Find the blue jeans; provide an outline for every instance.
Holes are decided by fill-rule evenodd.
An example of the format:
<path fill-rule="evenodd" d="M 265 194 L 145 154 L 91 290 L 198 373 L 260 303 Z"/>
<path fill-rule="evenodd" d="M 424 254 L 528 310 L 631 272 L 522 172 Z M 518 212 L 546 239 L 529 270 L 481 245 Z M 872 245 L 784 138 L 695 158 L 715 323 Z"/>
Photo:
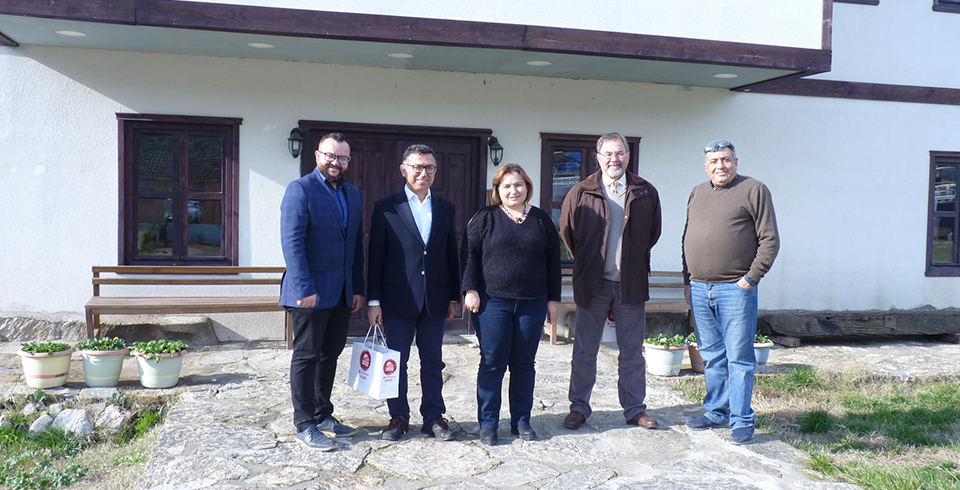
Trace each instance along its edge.
<path fill-rule="evenodd" d="M 479 341 L 481 354 L 477 380 L 478 420 L 481 428 L 498 429 L 502 401 L 501 396 L 503 378 L 508 367 L 510 371 L 509 399 L 511 416 L 511 426 L 530 424 L 535 378 L 535 359 L 542 333 L 547 311 L 547 297 L 529 300 L 490 297 L 482 298 L 480 311 L 472 317 L 477 320 L 476 333 Z"/>
<path fill-rule="evenodd" d="M 691 306 L 694 317 L 698 347 L 705 364 L 706 395 L 704 400 L 705 416 L 717 424 L 729 421 L 731 428 L 754 427 L 756 415 L 751 406 L 756 361 L 753 347 L 757 326 L 757 288 L 743 289 L 735 283 L 706 283 L 691 281 Z"/>

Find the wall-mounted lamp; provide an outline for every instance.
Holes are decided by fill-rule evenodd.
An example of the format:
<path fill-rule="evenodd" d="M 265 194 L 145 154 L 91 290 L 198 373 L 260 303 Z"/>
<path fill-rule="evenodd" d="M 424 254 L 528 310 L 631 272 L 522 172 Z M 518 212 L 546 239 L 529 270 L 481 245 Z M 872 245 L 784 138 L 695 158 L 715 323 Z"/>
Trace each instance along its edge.
<path fill-rule="evenodd" d="M 292 129 L 288 138 L 288 149 L 293 158 L 298 158 L 302 150 L 303 142 L 304 141 L 301 130 L 297 127 Z"/>
<path fill-rule="evenodd" d="M 503 157 L 503 148 L 498 141 L 497 137 L 491 136 L 488 141 L 489 155 L 490 160 L 495 166 L 499 165 L 502 161 Z"/>

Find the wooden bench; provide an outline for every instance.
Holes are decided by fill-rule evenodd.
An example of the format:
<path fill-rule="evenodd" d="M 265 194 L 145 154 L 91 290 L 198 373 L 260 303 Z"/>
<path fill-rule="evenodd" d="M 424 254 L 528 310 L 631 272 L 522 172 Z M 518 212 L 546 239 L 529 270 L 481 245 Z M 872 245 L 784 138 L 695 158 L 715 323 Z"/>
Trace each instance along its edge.
<path fill-rule="evenodd" d="M 683 297 L 683 291 L 684 285 L 681 272 L 673 271 L 651 271 L 649 278 L 650 297 L 645 306 L 647 312 L 666 313 L 683 313 L 688 315 L 688 321 L 690 321 L 690 308 Z M 551 322 L 549 334 L 551 344 L 556 344 L 557 334 L 557 323 L 564 315 L 577 310 L 573 299 L 572 290 L 572 269 L 566 267 L 563 272 L 563 294 L 559 312 L 555 321 Z M 679 288 L 680 294 L 676 295 Z"/>
<path fill-rule="evenodd" d="M 285 267 L 191 266 L 92 266 L 93 298 L 85 305 L 87 337 L 92 338 L 100 334 L 100 315 L 137 314 L 187 314 L 285 311 L 283 307 L 279 305 L 279 287 Z M 217 285 L 232 286 L 277 285 L 278 294 L 271 296 L 141 296 L 133 297 L 101 296 L 102 285 L 193 286 L 212 286 Z M 292 347 L 293 339 L 291 317 L 286 313 L 284 337 L 288 349 Z M 107 273 L 112 277 L 100 277 Z"/>

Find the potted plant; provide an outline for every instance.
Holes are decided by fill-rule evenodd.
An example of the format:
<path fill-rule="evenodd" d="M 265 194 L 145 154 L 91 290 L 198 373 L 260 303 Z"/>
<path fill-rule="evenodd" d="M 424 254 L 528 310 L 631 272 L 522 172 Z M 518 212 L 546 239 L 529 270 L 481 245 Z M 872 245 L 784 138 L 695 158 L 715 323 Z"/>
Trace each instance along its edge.
<path fill-rule="evenodd" d="M 655 375 L 666 376 L 676 376 L 679 374 L 683 358 L 683 353 L 686 347 L 686 341 L 684 336 L 679 334 L 672 337 L 668 337 L 662 333 L 655 337 L 650 337 L 644 340 L 644 350 L 647 372 Z"/>
<path fill-rule="evenodd" d="M 114 336 L 114 338 L 95 338 L 82 341 L 74 346 L 80 353 L 83 359 L 83 366 L 86 385 L 90 387 L 112 387 L 118 384 L 125 356 L 129 353 L 124 340 Z"/>
<path fill-rule="evenodd" d="M 178 383 L 182 364 L 183 355 L 188 347 L 181 341 L 171 341 L 162 339 L 145 342 L 133 342 L 131 353 L 136 357 L 141 384 L 147 388 L 166 388 L 174 386 Z"/>
<path fill-rule="evenodd" d="M 691 332 L 686 338 L 686 341 L 692 370 L 698 373 L 705 373 L 705 364 L 701 354 L 700 356 L 695 332 Z"/>
<path fill-rule="evenodd" d="M 26 382 L 29 387 L 42 389 L 58 387 L 64 385 L 68 377 L 71 359 L 71 354 L 75 351 L 68 344 L 53 342 L 29 342 L 21 344 L 21 349 L 18 353 L 21 358 Z"/>
<path fill-rule="evenodd" d="M 770 351 L 773 344 L 768 337 L 758 333 L 755 337 L 754 350 L 757 363 L 757 367 L 756 372 L 761 373 L 765 372 Z"/>

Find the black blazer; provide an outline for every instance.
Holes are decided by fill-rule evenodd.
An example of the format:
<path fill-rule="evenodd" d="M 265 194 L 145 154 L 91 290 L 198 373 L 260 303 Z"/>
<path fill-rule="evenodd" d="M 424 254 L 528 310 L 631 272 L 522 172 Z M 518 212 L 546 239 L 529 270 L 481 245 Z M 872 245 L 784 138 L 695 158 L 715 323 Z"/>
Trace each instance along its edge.
<path fill-rule="evenodd" d="M 450 201 L 432 192 L 432 204 L 433 218 L 428 244 L 424 246 L 404 190 L 399 192 L 376 202 L 372 217 L 368 254 L 367 300 L 379 300 L 384 317 L 409 318 L 418 316 L 425 303 L 429 317 L 442 318 L 446 316 L 450 302 L 459 302 L 460 294 L 459 258 L 456 234 L 455 205 Z"/>

